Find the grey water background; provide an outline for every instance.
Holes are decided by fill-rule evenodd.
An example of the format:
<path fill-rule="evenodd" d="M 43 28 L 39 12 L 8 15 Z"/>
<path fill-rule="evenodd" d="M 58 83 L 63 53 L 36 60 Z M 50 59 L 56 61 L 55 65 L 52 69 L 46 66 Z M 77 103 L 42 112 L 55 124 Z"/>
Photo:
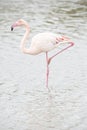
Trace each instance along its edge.
<path fill-rule="evenodd" d="M 45 0 L 47 1 L 39 0 L 0 0 L 0 130 L 87 130 L 87 0 Z M 13 33 L 10 31 L 10 27 L 14 22 L 21 18 L 22 18 L 28 21 L 31 29 L 30 38 L 31 39 L 34 35 L 40 32 L 49 31 L 66 35 L 70 37 L 75 44 L 73 47 L 58 56 L 51 62 L 50 67 L 50 72 L 49 83 L 50 93 L 45 86 L 45 75 L 46 71 L 45 54 L 42 54 L 35 56 L 26 55 L 21 53 L 20 48 L 20 43 L 23 36 L 25 32 L 25 28 L 16 28 Z M 30 44 L 30 40 L 27 43 L 28 48 Z M 50 53 L 51 56 L 55 51 L 55 50 Z"/>

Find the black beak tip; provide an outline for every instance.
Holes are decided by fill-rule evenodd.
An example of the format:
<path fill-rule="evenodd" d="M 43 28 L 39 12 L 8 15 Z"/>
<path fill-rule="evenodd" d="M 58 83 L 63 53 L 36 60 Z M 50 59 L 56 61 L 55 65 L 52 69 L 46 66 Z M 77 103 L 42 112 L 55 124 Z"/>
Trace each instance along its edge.
<path fill-rule="evenodd" d="M 11 31 L 13 31 L 13 29 L 15 28 L 11 27 Z"/>

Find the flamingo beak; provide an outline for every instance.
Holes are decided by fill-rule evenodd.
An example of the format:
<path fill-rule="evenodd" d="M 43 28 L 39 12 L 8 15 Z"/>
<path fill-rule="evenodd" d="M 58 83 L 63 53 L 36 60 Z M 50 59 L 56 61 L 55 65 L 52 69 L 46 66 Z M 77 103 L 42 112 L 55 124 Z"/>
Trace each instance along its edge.
<path fill-rule="evenodd" d="M 15 22 L 11 27 L 11 31 L 12 31 L 15 29 L 13 28 L 18 26 L 18 22 Z"/>
<path fill-rule="evenodd" d="M 14 28 L 11 26 L 11 30 L 12 32 Z"/>

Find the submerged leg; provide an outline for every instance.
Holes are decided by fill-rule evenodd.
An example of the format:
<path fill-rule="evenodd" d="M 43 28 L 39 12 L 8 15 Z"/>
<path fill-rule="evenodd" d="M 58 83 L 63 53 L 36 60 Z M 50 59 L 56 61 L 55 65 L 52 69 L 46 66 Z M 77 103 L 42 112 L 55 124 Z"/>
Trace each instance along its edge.
<path fill-rule="evenodd" d="M 49 74 L 49 70 L 48 57 L 48 53 L 46 51 L 46 61 L 47 65 L 46 76 L 46 86 L 48 89 L 48 82 Z"/>
<path fill-rule="evenodd" d="M 70 42 L 70 45 L 67 47 L 58 52 L 54 55 L 48 59 L 48 65 L 49 65 L 52 59 L 57 55 L 61 53 L 74 45 L 74 43 Z"/>

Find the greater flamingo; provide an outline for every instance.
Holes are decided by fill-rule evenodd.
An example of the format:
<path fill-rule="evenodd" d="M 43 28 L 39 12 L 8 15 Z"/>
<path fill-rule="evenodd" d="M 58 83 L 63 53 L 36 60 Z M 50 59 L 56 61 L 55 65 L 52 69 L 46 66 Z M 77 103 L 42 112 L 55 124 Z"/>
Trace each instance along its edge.
<path fill-rule="evenodd" d="M 73 46 L 74 44 L 69 38 L 63 35 L 55 34 L 57 33 L 46 32 L 40 33 L 34 36 L 32 39 L 31 43 L 30 48 L 26 48 L 25 45 L 25 44 L 30 32 L 30 28 L 28 24 L 25 20 L 21 19 L 20 19 L 14 23 L 11 27 L 11 31 L 13 31 L 14 27 L 20 26 L 24 26 L 26 28 L 26 32 L 21 42 L 21 49 L 23 53 L 32 55 L 36 55 L 40 53 L 45 52 L 46 54 L 47 71 L 46 74 L 46 85 L 48 88 L 48 84 L 49 70 L 49 65 L 52 59 L 57 55 L 61 53 L 67 49 Z M 54 55 L 49 58 L 48 56 L 48 52 L 56 48 L 61 44 L 63 43 L 69 43 L 69 46 L 66 47 L 58 52 Z"/>

